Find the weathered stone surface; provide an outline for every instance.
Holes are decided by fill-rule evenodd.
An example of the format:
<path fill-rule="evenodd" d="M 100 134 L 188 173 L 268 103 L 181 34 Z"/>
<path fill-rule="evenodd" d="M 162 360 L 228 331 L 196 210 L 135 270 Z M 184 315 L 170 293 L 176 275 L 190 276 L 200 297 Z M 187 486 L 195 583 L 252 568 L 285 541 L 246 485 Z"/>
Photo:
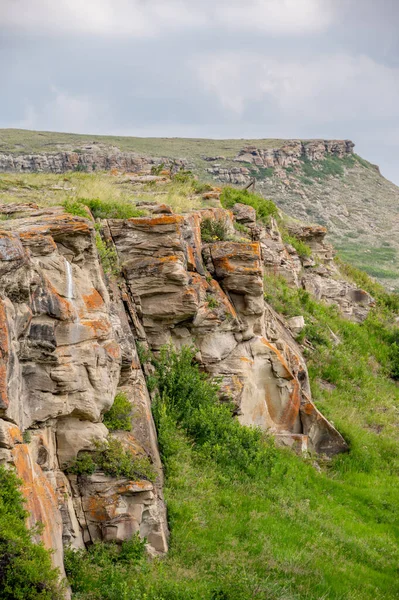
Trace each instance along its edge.
<path fill-rule="evenodd" d="M 117 148 L 104 147 L 100 143 L 83 148 L 80 152 L 69 151 L 47 154 L 0 154 L 0 171 L 35 172 L 45 172 L 62 173 L 66 171 L 79 169 L 87 171 L 106 170 L 118 170 L 122 172 L 140 173 L 145 172 L 150 173 L 151 167 L 162 163 L 174 169 L 187 166 L 184 159 L 156 158 L 145 156 L 132 152 L 122 152 Z"/>
<path fill-rule="evenodd" d="M 61 470 L 83 450 L 93 450 L 94 441 L 105 441 L 109 432 L 101 420 L 104 412 L 113 402 L 119 381 L 123 380 L 132 405 L 133 422 L 131 438 L 145 455 L 150 456 L 158 472 L 157 482 L 149 484 L 152 496 L 145 499 L 140 515 L 134 501 L 121 499 L 142 494 L 142 484 L 136 495 L 130 481 L 123 490 L 115 480 L 108 478 L 107 490 L 113 489 L 116 504 L 124 505 L 123 521 L 135 526 L 126 525 L 117 539 L 124 539 L 137 529 L 148 535 L 150 552 L 166 552 L 168 534 L 165 508 L 162 496 L 162 471 L 150 409 L 149 398 L 124 309 L 117 286 L 112 289 L 112 303 L 105 284 L 95 245 L 93 226 L 90 221 L 67 214 L 60 208 L 36 210 L 33 206 L 31 211 L 12 210 L 16 218 L 0 222 L 0 460 L 15 465 L 24 482 L 23 491 L 27 498 L 31 526 L 41 520 L 45 525 L 42 539 L 47 546 L 54 549 L 53 562 L 62 569 L 63 543 L 76 548 L 84 547 L 89 529 L 81 508 L 83 493 L 75 486 L 72 494 L 69 481 Z M 98 532 L 102 526 L 91 514 L 90 527 Z M 85 498 L 90 502 L 90 494 L 85 493 Z M 126 317 L 122 325 L 121 313 Z"/>

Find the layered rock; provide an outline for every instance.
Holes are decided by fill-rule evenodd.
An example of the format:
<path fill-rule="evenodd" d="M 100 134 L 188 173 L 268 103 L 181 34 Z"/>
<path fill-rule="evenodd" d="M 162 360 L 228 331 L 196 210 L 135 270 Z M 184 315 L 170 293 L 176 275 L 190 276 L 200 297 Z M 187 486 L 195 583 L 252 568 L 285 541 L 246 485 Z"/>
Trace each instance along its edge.
<path fill-rule="evenodd" d="M 213 165 L 205 170 L 219 180 L 236 185 L 241 185 L 247 183 L 254 177 L 254 173 L 263 174 L 259 169 L 276 169 L 276 174 L 286 178 L 285 168 L 300 166 L 302 161 L 320 161 L 329 156 L 343 158 L 353 153 L 354 143 L 348 140 L 312 140 L 308 141 L 292 140 L 278 148 L 269 148 L 265 149 L 254 146 L 247 146 L 240 150 L 233 160 L 238 163 L 244 163 L 253 167 L 241 166 L 227 166 L 222 163 Z"/>
<path fill-rule="evenodd" d="M 28 154 L 0 154 L 0 172 L 40 172 L 61 173 L 72 170 L 92 172 L 97 170 L 107 170 L 116 169 L 120 171 L 136 173 L 143 172 L 150 172 L 152 166 L 162 164 L 173 169 L 178 169 L 186 166 L 186 161 L 182 159 L 157 158 L 146 156 L 133 152 L 121 152 L 118 148 L 110 147 L 105 147 L 99 144 L 85 147 L 76 151 L 69 151 L 54 153 Z"/>
<path fill-rule="evenodd" d="M 117 289 L 110 295 L 105 284 L 95 245 L 93 224 L 88 220 L 65 214 L 61 208 L 38 210 L 30 206 L 30 216 L 0 222 L 0 459 L 15 466 L 22 481 L 32 525 L 40 521 L 44 525 L 42 538 L 47 546 L 54 549 L 53 562 L 63 571 L 63 543 L 78 548 L 99 539 L 129 539 L 135 531 L 147 538 L 151 551 L 164 552 L 167 548 L 167 528 L 162 496 L 162 473 L 150 411 L 149 399 L 130 330 Z M 130 399 L 135 417 L 129 439 L 120 440 L 135 454 L 149 457 L 158 471 L 156 484 L 146 480 L 133 481 L 103 477 L 103 487 L 99 483 L 100 474 L 89 476 L 66 476 L 65 469 L 83 450 L 93 450 L 93 442 L 107 440 L 108 430 L 101 422 L 103 413 L 111 407 L 117 390 L 120 385 Z M 102 502 L 108 505 L 111 498 L 115 509 L 106 511 L 90 510 Z"/>
<path fill-rule="evenodd" d="M 124 221 L 108 221 L 111 236 L 115 244 L 134 306 L 142 325 L 142 334 L 155 352 L 164 344 L 171 343 L 177 346 L 192 345 L 198 348 L 197 359 L 204 369 L 221 380 L 221 396 L 234 400 L 238 417 L 244 425 L 259 426 L 278 435 L 281 441 L 290 444 L 299 440 L 301 445 L 311 450 L 332 454 L 346 449 L 346 444 L 340 435 L 320 414 L 311 402 L 306 365 L 294 340 L 264 301 L 263 275 L 268 259 L 263 250 L 276 234 L 263 228 L 252 227 L 255 241 L 218 241 L 201 245 L 200 224 L 204 219 L 223 220 L 226 231 L 233 231 L 233 214 L 215 207 L 186 215 L 170 215 L 135 218 Z M 240 207 L 234 207 L 238 217 L 250 223 L 254 216 Z M 284 253 L 284 259 L 289 262 L 289 253 Z"/>

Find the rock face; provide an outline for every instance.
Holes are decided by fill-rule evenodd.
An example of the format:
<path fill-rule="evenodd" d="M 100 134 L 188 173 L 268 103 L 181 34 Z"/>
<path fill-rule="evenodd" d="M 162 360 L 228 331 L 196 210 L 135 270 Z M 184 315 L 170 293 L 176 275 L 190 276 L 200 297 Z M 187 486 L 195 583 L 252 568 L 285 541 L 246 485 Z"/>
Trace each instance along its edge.
<path fill-rule="evenodd" d="M 85 147 L 76 151 L 68 151 L 55 153 L 31 154 L 0 154 L 0 172 L 42 172 L 61 173 L 72 170 L 92 172 L 98 170 L 107 170 L 116 169 L 126 172 L 149 172 L 153 165 L 165 164 L 165 166 L 178 169 L 185 166 L 186 161 L 181 159 L 157 158 L 148 157 L 132 152 L 122 152 L 117 148 L 102 147 L 101 145 L 94 145 Z"/>
<path fill-rule="evenodd" d="M 77 548 L 98 539 L 128 540 L 135 531 L 146 537 L 152 552 L 165 552 L 167 548 L 167 529 L 162 494 L 162 473 L 151 416 L 149 398 L 131 334 L 117 289 L 110 295 L 105 284 L 94 241 L 93 224 L 88 220 L 64 214 L 62 209 L 38 210 L 32 207 L 30 216 L 1 222 L 0 238 L 0 459 L 14 465 L 23 482 L 23 490 L 27 498 L 31 525 L 40 520 L 44 525 L 43 538 L 46 545 L 54 549 L 54 562 L 63 571 L 63 542 Z M 146 480 L 132 481 L 101 476 L 66 476 L 64 467 L 78 456 L 79 451 L 93 449 L 93 442 L 107 439 L 108 429 L 101 423 L 103 414 L 112 405 L 118 386 L 122 386 L 134 409 L 135 419 L 128 443 L 134 453 L 150 457 L 158 472 L 156 484 Z"/>
<path fill-rule="evenodd" d="M 247 146 L 240 150 L 234 160 L 235 162 L 255 166 L 257 173 L 259 169 L 275 169 L 284 177 L 283 169 L 300 165 L 301 161 L 320 161 L 329 156 L 343 158 L 353 153 L 354 144 L 349 140 L 313 140 L 307 141 L 293 140 L 280 147 L 264 149 L 253 146 Z M 219 180 L 227 183 L 240 184 L 248 183 L 254 175 L 248 166 L 237 166 L 231 167 L 223 165 L 223 160 L 221 164 L 215 164 L 207 168 L 207 172 Z"/>
<path fill-rule="evenodd" d="M 15 216 L 0 223 L 0 460 L 15 466 L 23 482 L 31 523 L 44 522 L 43 541 L 54 550 L 54 563 L 63 570 L 63 544 L 77 549 L 98 540 L 121 542 L 137 533 L 147 540 L 150 553 L 166 553 L 168 533 L 162 491 L 162 470 L 146 384 L 136 350 L 136 339 L 156 352 L 165 344 L 196 346 L 196 358 L 204 370 L 221 380 L 220 399 L 233 399 L 238 420 L 246 426 L 258 426 L 274 434 L 278 442 L 294 448 L 332 455 L 347 449 L 344 439 L 313 405 L 305 361 L 294 336 L 304 327 L 300 315 L 288 324 L 264 302 L 264 273 L 282 274 L 291 285 L 303 287 L 319 298 L 337 304 L 345 316 L 357 320 L 364 318 L 373 299 L 341 278 L 333 264 L 331 247 L 324 242 L 325 228 L 294 225 L 291 232 L 311 246 L 312 258 L 300 258 L 293 248 L 284 244 L 275 221 L 267 227 L 258 224 L 252 208 L 236 204 L 232 212 L 219 208 L 204 209 L 184 215 L 174 215 L 168 206 L 160 206 L 149 217 L 102 221 L 102 234 L 108 243 L 114 244 L 123 273 L 117 282 L 104 276 L 97 254 L 93 222 L 64 213 L 62 208 L 43 209 L 7 205 L 7 212 Z M 67 466 L 83 451 L 93 451 L 96 443 L 105 444 L 114 437 L 134 456 L 149 457 L 157 474 L 155 481 L 114 478 L 98 470 L 90 475 L 68 474 Z M 111 406 L 117 391 L 123 391 L 132 408 L 132 430 L 109 433 L 101 418 Z M 222 222 L 229 239 L 205 244 L 201 237 L 201 223 L 206 219 Z M 248 234 L 242 240 L 234 236 L 234 220 L 247 226 Z"/>

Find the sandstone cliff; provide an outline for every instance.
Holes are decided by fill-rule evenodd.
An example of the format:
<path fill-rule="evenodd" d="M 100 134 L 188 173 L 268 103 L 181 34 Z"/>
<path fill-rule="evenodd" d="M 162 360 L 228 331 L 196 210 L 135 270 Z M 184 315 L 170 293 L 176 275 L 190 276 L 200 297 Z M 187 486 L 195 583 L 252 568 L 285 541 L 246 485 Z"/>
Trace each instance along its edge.
<path fill-rule="evenodd" d="M 305 361 L 295 337 L 303 326 L 300 316 L 287 322 L 264 301 L 264 273 L 281 274 L 293 286 L 302 286 L 317 298 L 338 306 L 344 316 L 354 321 L 363 321 L 374 299 L 342 278 L 332 262 L 332 249 L 325 241 L 326 229 L 293 224 L 290 231 L 312 248 L 312 257 L 300 257 L 292 246 L 285 244 L 273 218 L 268 226 L 257 222 L 253 208 L 237 203 L 231 211 L 216 207 L 178 215 L 165 205 L 147 204 L 148 216 L 126 219 L 108 219 L 101 222 L 103 240 L 115 249 L 121 273 L 120 277 L 105 276 L 97 253 L 93 220 L 67 214 L 62 207 L 42 209 L 34 205 L 5 205 L 0 209 L 8 218 L 0 223 L 0 460 L 15 467 L 22 481 L 31 523 L 42 522 L 45 545 L 54 549 L 54 563 L 63 570 L 63 545 L 79 548 L 96 540 L 121 541 L 137 533 L 147 540 L 150 553 L 166 553 L 168 533 L 162 490 L 162 470 L 151 412 L 151 402 L 136 349 L 136 340 L 156 353 L 165 344 L 197 347 L 196 359 L 204 371 L 221 379 L 220 399 L 233 399 L 237 416 L 243 425 L 260 427 L 272 433 L 279 443 L 304 451 L 332 455 L 347 449 L 344 439 L 313 405 Z M 134 456 L 150 459 L 157 476 L 150 478 L 113 477 L 99 470 L 87 475 L 73 474 L 67 468 L 83 452 L 116 438 Z M 132 407 L 131 431 L 108 432 L 102 420 L 119 390 L 124 392 Z M 203 242 L 200 225 L 206 221 L 222 223 L 228 239 Z M 237 236 L 234 224 L 246 228 L 242 238 Z"/>

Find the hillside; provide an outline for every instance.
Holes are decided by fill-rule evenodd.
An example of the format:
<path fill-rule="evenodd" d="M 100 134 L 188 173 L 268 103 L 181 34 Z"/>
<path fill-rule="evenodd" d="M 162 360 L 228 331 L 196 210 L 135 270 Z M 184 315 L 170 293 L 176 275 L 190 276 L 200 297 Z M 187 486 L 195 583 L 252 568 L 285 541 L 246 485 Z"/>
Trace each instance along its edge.
<path fill-rule="evenodd" d="M 159 169 L 156 162 L 146 162 L 145 174 L 117 172 L 7 173 L 0 175 L 0 600 L 107 600 L 395 600 L 398 596 L 399 474 L 399 297 L 333 255 L 324 227 L 294 221 L 261 196 L 229 186 L 219 188 L 197 181 L 188 171 Z M 68 586 L 60 584 L 60 575 L 68 578 Z"/>
<path fill-rule="evenodd" d="M 195 173 L 203 181 L 227 183 L 242 187 L 255 178 L 257 190 L 266 198 L 270 198 L 289 215 L 302 221 L 326 225 L 331 240 L 342 257 L 377 278 L 391 289 L 399 289 L 399 188 L 381 176 L 377 167 L 353 153 L 351 143 L 340 141 L 324 142 L 320 140 L 297 141 L 293 140 L 228 140 L 144 138 L 84 135 L 16 130 L 0 130 L 0 170 L 35 171 L 79 169 L 88 170 L 106 168 L 137 171 L 163 161 L 167 164 L 177 160 Z M 55 157 L 50 164 L 46 157 Z"/>

